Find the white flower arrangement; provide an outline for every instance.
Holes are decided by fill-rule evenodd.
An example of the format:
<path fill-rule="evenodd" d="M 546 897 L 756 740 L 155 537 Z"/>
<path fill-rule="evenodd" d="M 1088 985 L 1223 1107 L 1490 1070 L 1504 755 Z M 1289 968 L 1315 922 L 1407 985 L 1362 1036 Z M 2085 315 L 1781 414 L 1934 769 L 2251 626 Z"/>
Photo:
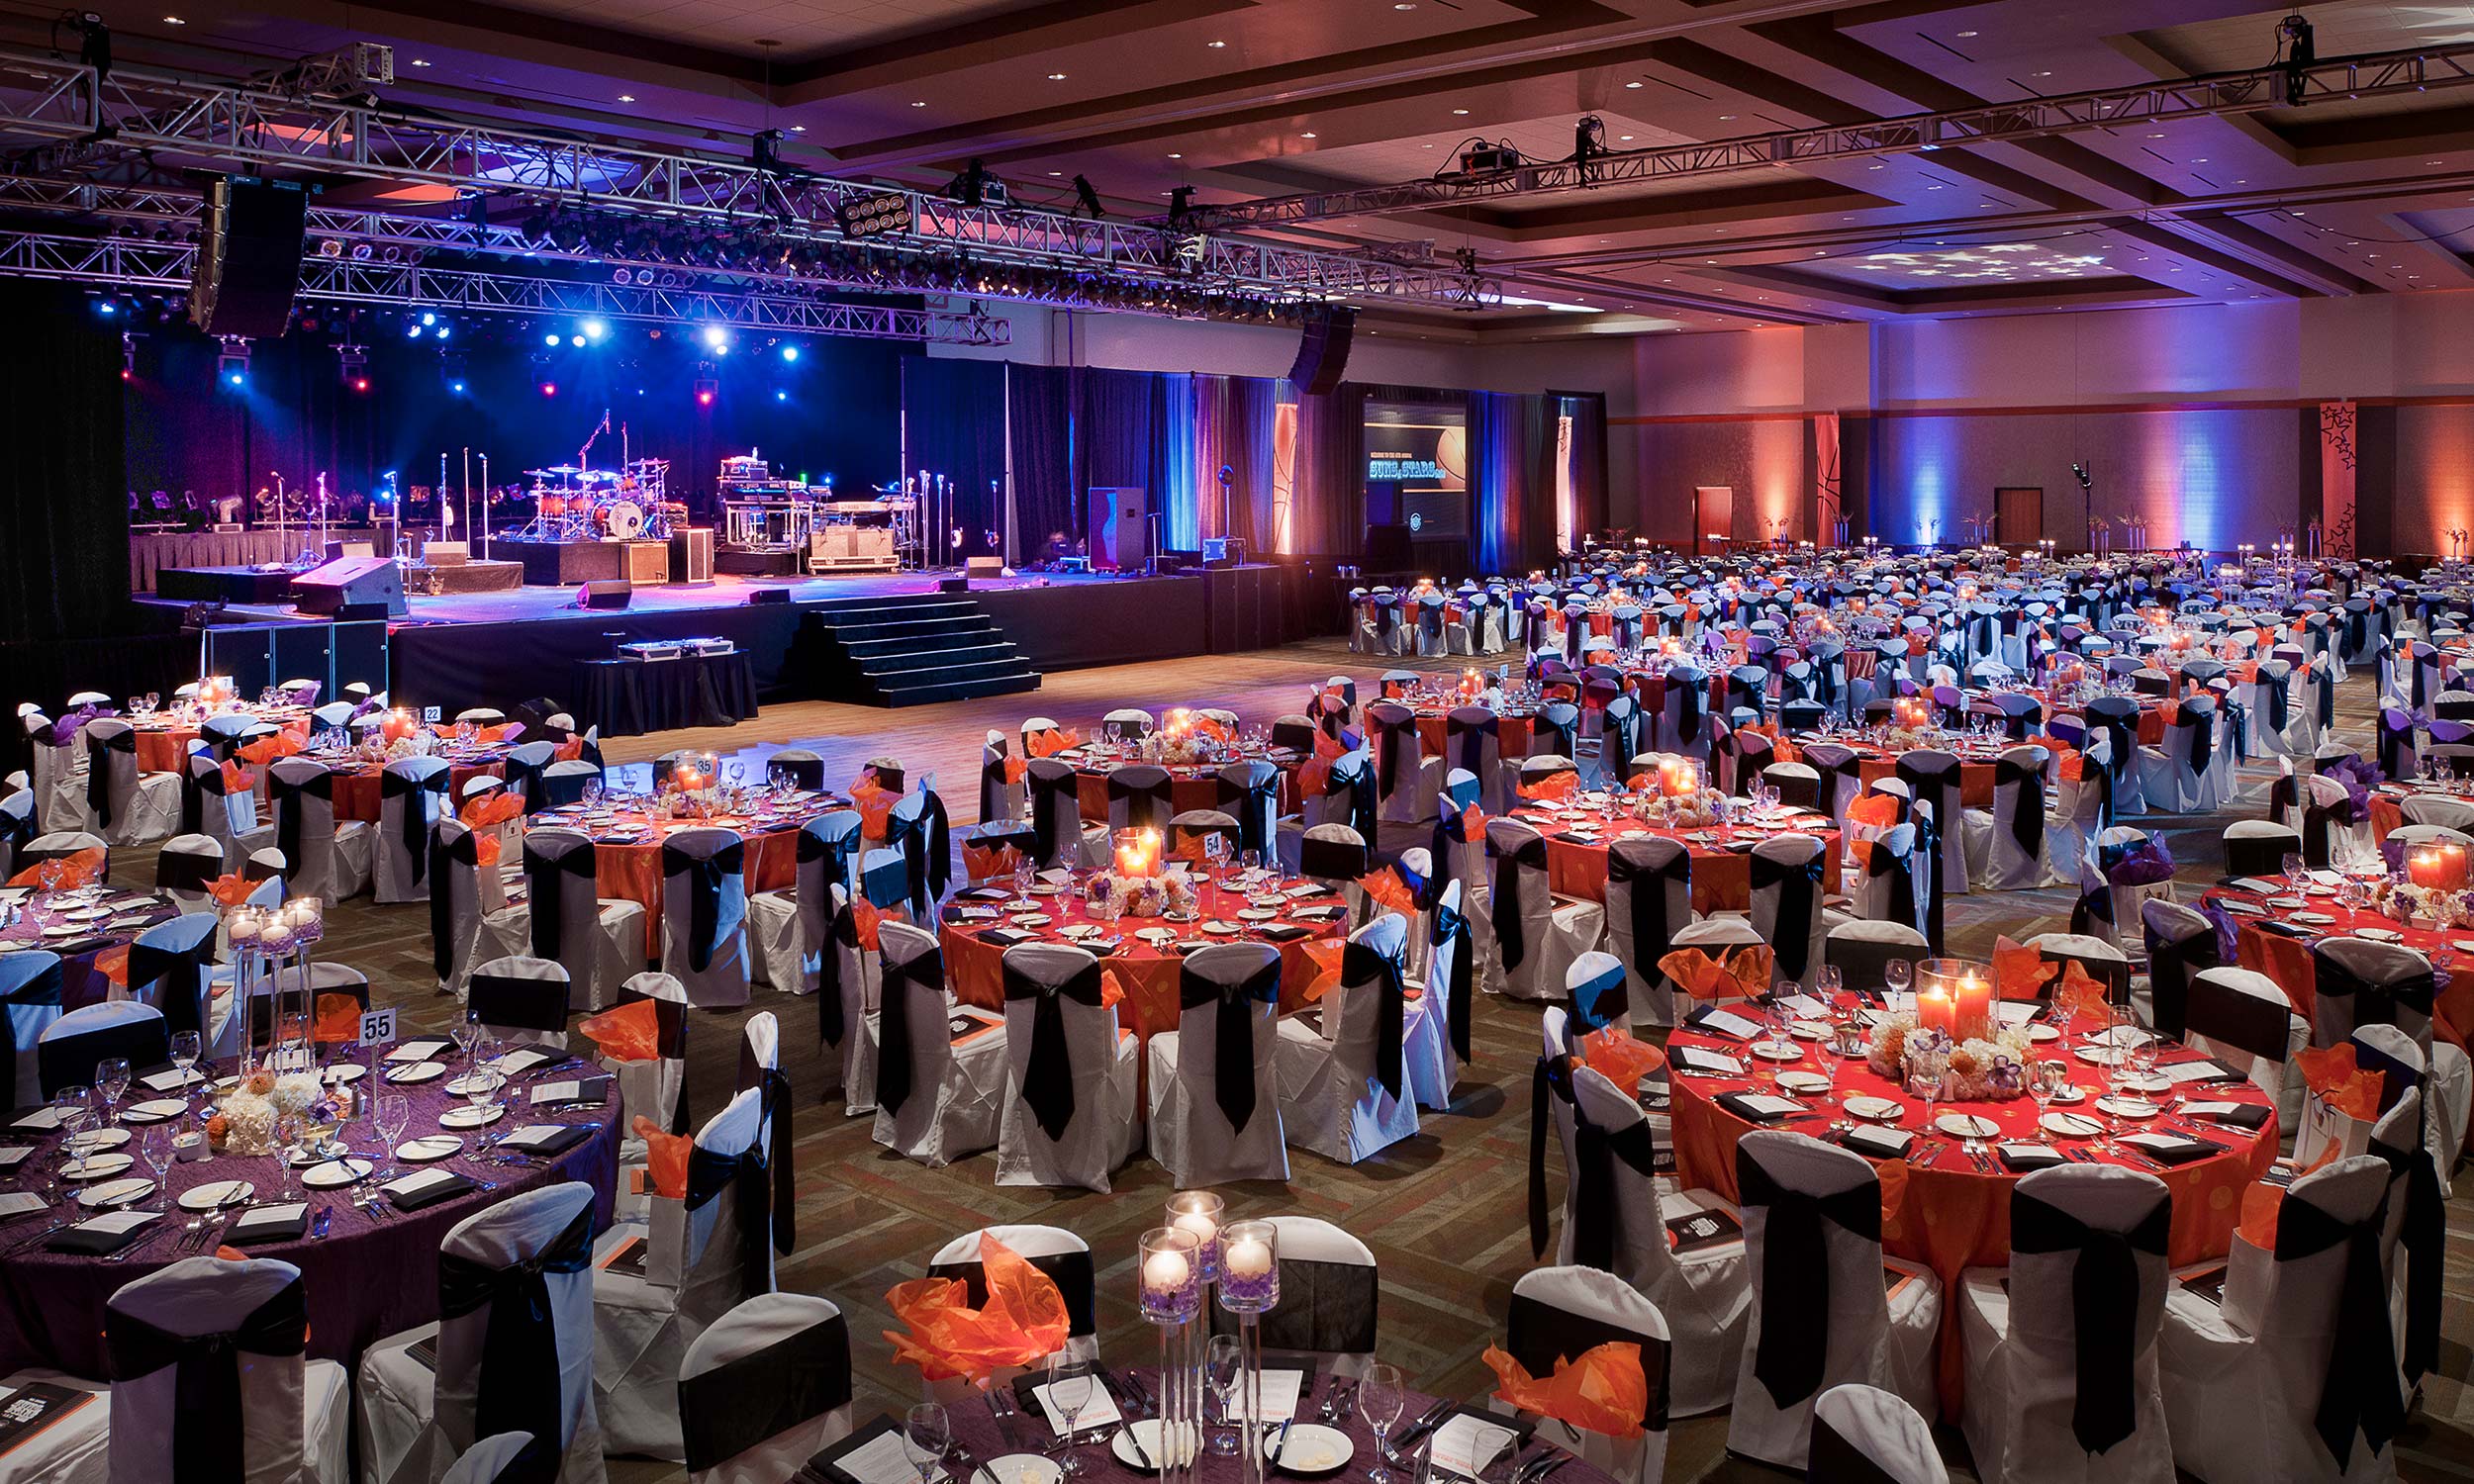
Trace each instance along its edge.
<path fill-rule="evenodd" d="M 1939 1097 L 1955 1101 L 2001 1101 L 2015 1098 L 2025 1093 L 2033 1043 L 2023 1030 L 2007 1026 L 1995 1029 L 1990 1036 L 1952 1043 L 1945 1031 L 1920 1031 L 1912 1011 L 1892 1016 L 1875 1028 L 1866 1066 L 1878 1075 L 1904 1084 L 1910 1055 L 1945 1057 L 1946 1069 Z"/>
<path fill-rule="evenodd" d="M 224 1126 L 224 1135 L 220 1147 L 223 1152 L 238 1156 L 265 1155 L 271 1151 L 276 1109 L 268 1097 L 242 1089 L 237 1089 L 220 1100 L 218 1115 Z"/>
<path fill-rule="evenodd" d="M 1108 873 L 1099 878 L 1092 899 L 1106 903 L 1117 916 L 1156 917 L 1172 912 L 1192 912 L 1196 906 L 1195 888 L 1189 877 L 1184 872 L 1170 872 L 1158 876 L 1136 877 Z"/>
<path fill-rule="evenodd" d="M 1703 828 L 1717 823 L 1723 796 L 1715 788 L 1704 787 L 1691 793 L 1668 796 L 1653 792 L 1637 795 L 1632 811 L 1647 824 L 1660 828 Z"/>

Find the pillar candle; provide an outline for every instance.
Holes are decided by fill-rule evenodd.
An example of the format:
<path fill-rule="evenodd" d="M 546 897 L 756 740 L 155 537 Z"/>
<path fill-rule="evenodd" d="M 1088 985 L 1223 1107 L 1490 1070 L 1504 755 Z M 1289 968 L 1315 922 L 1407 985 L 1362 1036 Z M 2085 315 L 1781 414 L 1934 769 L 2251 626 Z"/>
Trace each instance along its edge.
<path fill-rule="evenodd" d="M 1958 985 L 1955 992 L 1956 1039 L 1963 1040 L 1989 1036 L 1992 1017 L 1992 986 L 1989 980 L 1970 973 Z"/>
<path fill-rule="evenodd" d="M 1942 1031 L 1954 1034 L 1955 1006 L 1948 991 L 1938 990 L 1921 991 L 1916 998 L 1916 1016 L 1919 1029 Z"/>

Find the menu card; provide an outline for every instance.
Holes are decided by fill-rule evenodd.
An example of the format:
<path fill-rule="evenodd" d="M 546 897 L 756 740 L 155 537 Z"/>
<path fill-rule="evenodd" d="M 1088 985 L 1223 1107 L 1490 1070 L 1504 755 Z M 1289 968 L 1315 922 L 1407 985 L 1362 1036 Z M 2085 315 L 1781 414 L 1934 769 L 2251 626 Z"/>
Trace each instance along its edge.
<path fill-rule="evenodd" d="M 909 1461 L 902 1429 L 890 1418 L 881 1418 L 809 1459 L 809 1467 L 821 1477 L 842 1484 L 918 1484 L 919 1474 Z"/>
<path fill-rule="evenodd" d="M 4 1454 L 93 1399 L 95 1393 L 52 1383 L 33 1382 L 0 1393 L 0 1454 Z"/>
<path fill-rule="evenodd" d="M 1479 1479 L 1484 1469 L 1508 1447 L 1517 1445 L 1521 1433 L 1505 1421 L 1460 1411 L 1433 1431 L 1428 1445 L 1428 1459 L 1437 1469 L 1467 1479 Z"/>

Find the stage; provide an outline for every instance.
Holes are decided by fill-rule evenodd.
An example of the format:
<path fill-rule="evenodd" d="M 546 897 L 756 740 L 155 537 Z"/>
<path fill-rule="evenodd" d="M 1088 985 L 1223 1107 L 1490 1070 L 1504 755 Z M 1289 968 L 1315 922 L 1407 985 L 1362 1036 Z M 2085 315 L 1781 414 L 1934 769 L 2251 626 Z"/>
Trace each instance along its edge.
<path fill-rule="evenodd" d="M 719 575 L 708 583 L 633 587 L 625 608 L 579 609 L 576 589 L 525 587 L 501 592 L 407 596 L 407 615 L 387 621 L 386 682 L 399 703 L 454 710 L 473 705 L 511 706 L 540 696 L 572 703 L 582 688 L 578 665 L 610 658 L 618 642 L 702 637 L 728 638 L 747 656 L 758 700 L 870 699 L 869 685 L 909 671 L 915 694 L 882 703 L 949 698 L 980 670 L 997 676 L 1000 657 L 1037 672 L 1260 649 L 1336 631 L 1341 618 L 1321 572 L 1299 563 L 1256 564 L 1162 576 L 1047 574 L 971 581 L 963 593 L 942 591 L 956 573 L 841 575 L 789 579 Z M 328 621 L 270 602 L 228 604 L 215 619 L 218 640 L 238 641 L 228 629 L 296 630 Z M 296 648 L 311 635 L 288 633 L 268 640 Z M 950 671 L 951 685 L 937 690 L 930 672 Z M 918 654 L 903 652 L 915 631 Z"/>

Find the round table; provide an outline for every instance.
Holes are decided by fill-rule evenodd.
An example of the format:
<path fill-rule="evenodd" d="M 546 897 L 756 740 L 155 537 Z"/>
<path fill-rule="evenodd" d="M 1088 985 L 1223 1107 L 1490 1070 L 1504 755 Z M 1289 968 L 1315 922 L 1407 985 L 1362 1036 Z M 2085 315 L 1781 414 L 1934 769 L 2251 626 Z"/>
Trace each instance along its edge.
<path fill-rule="evenodd" d="M 1903 1159 L 1877 1161 L 1885 1171 L 1882 1243 L 1886 1253 L 1930 1266 L 1952 1296 L 1962 1268 L 2008 1264 L 2010 1193 L 2016 1177 L 1991 1155 L 1980 1167 L 1953 1139 L 1937 1133 L 1929 1143 L 1920 1138 Z M 2186 1121 L 2169 1111 L 2154 1119 L 2122 1121 L 2175 1134 L 2197 1130 L 2227 1152 L 2173 1167 L 2155 1168 L 2141 1157 L 2112 1155 L 2093 1148 L 2096 1141 L 2046 1137 L 2037 1133 L 2038 1105 L 2025 1095 L 2007 1101 L 1936 1104 L 1935 1113 L 1963 1112 L 1987 1117 L 2001 1127 L 2000 1139 L 2031 1138 L 2104 1161 L 2155 1172 L 2173 1194 L 2168 1258 L 2176 1267 L 2229 1253 L 2244 1189 L 2266 1173 L 2279 1152 L 2275 1114 L 2257 1131 Z M 1756 1060 L 1741 1041 L 1680 1028 L 1667 1041 L 1671 1128 L 1679 1185 L 1738 1198 L 1735 1145 L 1755 1125 L 1714 1101 L 1719 1093 L 1769 1087 L 1778 1065 Z M 1856 1094 L 1890 1098 L 1904 1106 L 1894 1126 L 1920 1132 L 1924 1122 L 1921 1102 L 1859 1061 L 1849 1061 L 1838 1070 L 1836 1097 L 1809 1116 L 1774 1126 L 1826 1138 L 1840 1099 Z M 1945 1415 L 1957 1416 L 1964 1389 L 1956 1302 L 1946 1300 L 1940 1349 L 1940 1381 Z M 1678 1049 L 1715 1051 L 1744 1063 L 1745 1075 L 1692 1074 L 1675 1059 Z M 2039 1055 L 2068 1060 L 2079 1087 L 2101 1093 L 2107 1072 L 2067 1053 L 2076 1039 L 2039 1044 Z M 2268 1105 L 2268 1099 L 2248 1082 L 2205 1085 L 2207 1099 Z M 2160 1058 L 2160 1069 L 2199 1055 L 2168 1045 Z M 1812 1050 L 1798 1042 L 1803 1057 L 1787 1068 L 1812 1069 Z"/>
<path fill-rule="evenodd" d="M 201 726 L 206 717 L 159 710 L 149 716 L 130 716 L 141 772 L 180 773 L 185 766 L 187 745 L 202 735 Z M 245 702 L 217 712 L 278 727 L 308 717 L 307 708 L 286 704 L 267 706 Z"/>
<path fill-rule="evenodd" d="M 102 1002 L 111 996 L 112 982 L 98 962 L 107 951 L 127 948 L 141 933 L 180 915 L 182 909 L 165 894 L 107 887 L 93 896 L 81 892 L 32 893 L 25 898 L 18 919 L 0 931 L 0 952 L 40 950 L 56 953 L 62 961 L 61 1007 L 65 1010 Z M 92 906 L 108 908 L 110 916 L 87 921 L 75 920 L 65 914 Z"/>
<path fill-rule="evenodd" d="M 1622 815 L 1610 823 L 1588 808 L 1565 810 L 1535 805 L 1516 810 L 1513 816 L 1538 828 L 1547 840 L 1549 885 L 1556 894 L 1601 902 L 1605 901 L 1610 845 L 1617 839 L 1644 834 L 1680 841 L 1691 859 L 1693 911 L 1705 915 L 1714 911 L 1749 911 L 1751 906 L 1751 851 L 1762 840 L 1790 833 L 1810 834 L 1824 841 L 1824 894 L 1840 892 L 1843 854 L 1840 833 L 1826 816 L 1794 814 L 1777 826 L 1739 825 L 1680 830 L 1651 826 L 1636 818 Z"/>
<path fill-rule="evenodd" d="M 492 1165 L 470 1158 L 480 1135 L 464 1133 L 468 1153 L 436 1163 L 491 1185 L 409 1213 L 393 1210 L 374 1222 L 340 1190 L 301 1192 L 313 1215 L 333 1211 L 328 1236 L 250 1246 L 248 1255 L 283 1259 L 301 1268 L 308 1300 L 311 1356 L 352 1363 L 373 1342 L 438 1318 L 437 1251 L 447 1229 L 493 1204 L 546 1184 L 581 1179 L 595 1187 L 598 1226 L 608 1226 L 615 1197 L 622 1113 L 614 1084 L 605 1106 L 529 1116 L 519 1101 L 489 1132 L 503 1132 L 529 1123 L 586 1123 L 595 1131 L 583 1141 L 538 1164 Z M 105 1302 L 122 1285 L 184 1256 L 169 1229 L 187 1225 L 186 1213 L 155 1222 L 156 1234 L 125 1259 L 11 1249 L 57 1218 L 37 1215 L 0 1227 L 0 1366 L 46 1365 L 91 1379 L 109 1376 L 101 1334 Z M 165 1174 L 173 1197 L 192 1186 L 233 1178 L 252 1180 L 262 1202 L 281 1187 L 273 1158 L 219 1155 L 206 1161 L 173 1163 Z M 451 1073 L 421 1085 L 379 1089 L 406 1093 L 412 1108 L 406 1139 L 439 1131 L 438 1114 L 464 1101 L 444 1091 Z M 51 1168 L 57 1136 L 24 1136 L 0 1131 L 0 1144 L 38 1146 L 12 1185 L 41 1193 Z M 365 1158 L 379 1141 L 365 1116 L 343 1126 L 344 1140 Z M 569 1068 L 521 1076 L 502 1096 L 520 1101 L 534 1080 L 577 1074 Z M 352 1048 L 336 1048 L 331 1061 L 367 1061 Z M 152 1175 L 141 1159 L 132 1173 Z"/>
<path fill-rule="evenodd" d="M 1173 813 L 1226 809 L 1220 791 L 1220 770 L 1234 763 L 1270 761 L 1281 773 L 1281 808 L 1284 814 L 1299 807 L 1295 778 L 1304 759 L 1289 748 L 1247 750 L 1225 762 L 1162 765 L 1171 777 L 1171 808 Z M 1085 821 L 1105 824 L 1110 820 L 1109 778 L 1122 768 L 1145 765 L 1118 759 L 1107 751 L 1108 744 L 1088 744 L 1054 755 L 1072 766 L 1077 774 L 1079 810 Z"/>
<path fill-rule="evenodd" d="M 1259 924 L 1240 922 L 1235 914 L 1247 905 L 1242 894 L 1209 884 L 1198 891 L 1199 920 L 1189 924 L 1129 916 L 1107 925 L 1092 917 L 1082 899 L 1070 891 L 1055 895 L 994 899 L 963 893 L 944 908 L 940 932 L 950 985 L 961 1002 L 999 1012 L 1004 1007 L 1000 963 L 1005 944 L 988 942 L 982 934 L 1011 921 L 1007 907 L 1025 900 L 1054 921 L 1028 930 L 1038 942 L 1071 943 L 1065 929 L 1089 925 L 1102 929 L 1094 940 L 1119 939 L 1113 950 L 1102 954 L 1102 966 L 1115 976 L 1125 996 L 1121 1021 L 1140 1038 L 1176 1029 L 1181 1011 L 1180 986 L 1183 956 L 1174 941 L 1161 946 L 1135 935 L 1147 927 L 1174 931 L 1180 940 L 1199 944 L 1264 941 L 1260 928 L 1301 927 L 1307 931 L 1278 944 L 1283 962 L 1280 1007 L 1285 1012 L 1306 1005 L 1311 985 L 1338 962 L 1337 946 L 1347 934 L 1347 910 L 1337 893 L 1300 899 L 1282 909 L 1279 919 Z M 1201 922 L 1223 919 L 1241 931 L 1222 934 L 1204 932 Z M 1335 907 L 1342 910 L 1329 921 L 1295 914 Z M 964 917 L 974 911 L 994 912 L 994 918 Z"/>
<path fill-rule="evenodd" d="M 1534 709 L 1526 707 L 1505 707 L 1497 710 L 1498 758 L 1513 762 L 1526 757 L 1531 752 Z M 1456 704 L 1415 704 L 1415 721 L 1423 756 L 1451 759 L 1453 755 L 1449 745 L 1449 716 Z"/>
<path fill-rule="evenodd" d="M 2474 964 L 2474 928 L 2433 928 L 2401 921 L 2375 910 L 2352 910 L 2336 902 L 2333 887 L 2314 883 L 2301 894 L 2263 894 L 2231 887 L 2212 888 L 2202 899 L 2224 911 L 2236 924 L 2236 964 L 2273 979 L 2306 1021 L 2315 1019 L 2316 968 L 2311 951 L 2313 943 L 2330 937 L 2383 934 L 2426 956 L 2454 955 Z M 2440 973 L 2434 1007 L 2433 1032 L 2464 1045 L 2468 1028 L 2474 1028 L 2474 974 Z M 2313 914 L 2313 920 L 2294 921 L 2295 913 Z"/>
<path fill-rule="evenodd" d="M 372 761 L 355 752 L 331 753 L 311 749 L 298 755 L 328 765 L 332 772 L 333 816 L 339 821 L 358 820 L 373 823 L 379 821 L 384 770 L 388 761 Z M 431 755 L 448 763 L 449 798 L 460 803 L 465 786 L 476 777 L 503 778 L 508 753 L 514 744 L 500 743 L 449 744 Z M 559 760 L 581 755 L 581 742 L 573 740 L 556 748 Z"/>
<path fill-rule="evenodd" d="M 561 827 L 584 830 L 594 841 L 598 896 L 632 900 L 644 906 L 645 952 L 648 960 L 660 956 L 663 890 L 662 844 L 672 833 L 691 828 L 721 828 L 737 832 L 745 843 L 742 871 L 747 894 L 797 885 L 797 839 L 806 824 L 822 813 L 849 806 L 849 800 L 833 795 L 803 792 L 758 814 L 659 821 L 638 810 L 588 810 L 580 804 L 555 807 L 528 817 L 527 828 Z"/>

